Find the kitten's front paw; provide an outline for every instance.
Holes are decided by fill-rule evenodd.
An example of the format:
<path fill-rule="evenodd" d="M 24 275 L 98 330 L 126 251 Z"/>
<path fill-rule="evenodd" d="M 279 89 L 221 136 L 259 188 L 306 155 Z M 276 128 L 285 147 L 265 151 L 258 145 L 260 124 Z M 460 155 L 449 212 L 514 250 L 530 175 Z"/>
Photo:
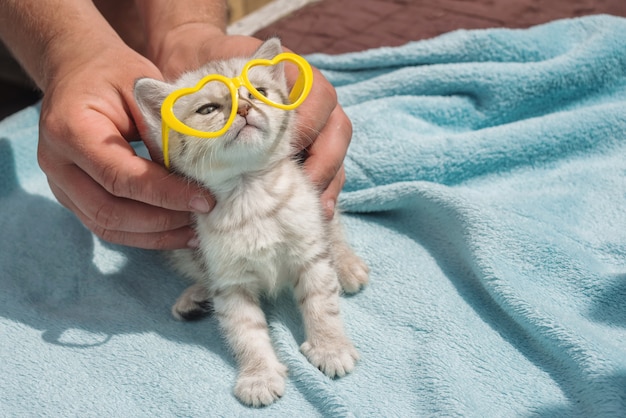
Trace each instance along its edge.
<path fill-rule="evenodd" d="M 210 314 L 213 309 L 211 300 L 207 289 L 203 286 L 199 284 L 195 284 L 186 289 L 176 302 L 172 308 L 172 313 L 175 318 L 182 321 L 190 321 L 200 319 Z"/>
<path fill-rule="evenodd" d="M 236 397 L 243 403 L 250 406 L 257 407 L 267 406 L 275 401 L 284 394 L 286 370 L 284 367 L 279 370 L 265 370 L 259 373 L 251 374 L 241 374 L 238 379 L 234 391 Z"/>
<path fill-rule="evenodd" d="M 347 293 L 354 293 L 360 290 L 362 286 L 365 286 L 369 280 L 369 269 L 363 260 L 354 254 L 349 257 L 346 257 L 338 266 L 338 277 L 343 290 Z"/>
<path fill-rule="evenodd" d="M 301 352 L 306 356 L 310 363 L 315 366 L 328 376 L 332 378 L 337 377 L 342 377 L 353 370 L 359 358 L 358 353 L 350 341 L 346 339 L 343 340 L 314 345 L 307 341 L 302 344 L 300 348 Z"/>

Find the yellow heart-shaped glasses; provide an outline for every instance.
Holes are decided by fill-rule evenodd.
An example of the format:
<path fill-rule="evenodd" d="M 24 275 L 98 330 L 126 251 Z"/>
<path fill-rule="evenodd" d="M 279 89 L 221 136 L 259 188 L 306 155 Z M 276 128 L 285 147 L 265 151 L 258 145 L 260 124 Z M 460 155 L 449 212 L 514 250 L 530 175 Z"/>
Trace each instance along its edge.
<path fill-rule="evenodd" d="M 176 89 L 166 97 L 161 106 L 162 128 L 162 145 L 164 164 L 168 170 L 170 165 L 169 152 L 169 130 L 172 129 L 182 134 L 192 136 L 204 138 L 213 138 L 223 135 L 230 127 L 235 119 L 238 107 L 238 89 L 243 86 L 256 98 L 270 106 L 285 110 L 292 110 L 301 105 L 311 90 L 313 79 L 313 72 L 308 62 L 300 56 L 292 53 L 280 53 L 270 60 L 266 59 L 252 59 L 246 63 L 240 75 L 236 77 L 230 78 L 217 74 L 210 74 L 201 79 L 194 87 Z M 229 118 L 220 130 L 210 132 L 198 130 L 188 126 L 179 120 L 174 113 L 173 108 L 176 101 L 182 97 L 196 93 L 211 81 L 217 81 L 223 83 L 228 89 L 232 98 L 232 104 Z M 298 66 L 299 76 L 289 95 L 289 103 L 285 104 L 272 101 L 254 87 L 248 77 L 248 73 L 251 68 L 261 66 L 271 67 L 282 62 L 290 62 Z"/>

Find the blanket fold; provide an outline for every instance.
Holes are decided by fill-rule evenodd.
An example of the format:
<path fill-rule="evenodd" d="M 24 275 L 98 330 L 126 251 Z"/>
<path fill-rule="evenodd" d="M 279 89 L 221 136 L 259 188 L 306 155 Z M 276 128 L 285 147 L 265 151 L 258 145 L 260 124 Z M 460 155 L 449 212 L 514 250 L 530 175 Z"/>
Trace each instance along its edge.
<path fill-rule="evenodd" d="M 346 326 L 362 357 L 354 373 L 338 381 L 326 378 L 297 351 L 303 337 L 299 314 L 288 293 L 264 305 L 277 351 L 290 370 L 285 398 L 265 409 L 255 410 L 240 405 L 231 393 L 236 371 L 213 317 L 196 323 L 176 323 L 168 309 L 185 285 L 166 265 L 158 253 L 102 243 L 55 201 L 36 162 L 38 107 L 29 108 L 0 123 L 0 288 L 0 411 L 9 415 L 210 416 L 625 416 L 626 408 L 626 19 L 609 16 L 557 21 L 525 30 L 495 29 L 453 32 L 431 40 L 337 56 L 313 55 L 309 58 L 337 88 L 339 100 L 352 121 L 355 134 L 345 163 L 347 180 L 341 199 L 349 240 L 372 268 L 371 285 L 359 294 L 341 299 Z"/>

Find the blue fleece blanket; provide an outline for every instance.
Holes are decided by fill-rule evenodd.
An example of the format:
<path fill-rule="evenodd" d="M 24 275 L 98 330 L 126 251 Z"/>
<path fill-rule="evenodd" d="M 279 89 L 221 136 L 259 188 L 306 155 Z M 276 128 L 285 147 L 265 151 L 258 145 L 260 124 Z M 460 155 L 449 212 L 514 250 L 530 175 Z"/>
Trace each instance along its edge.
<path fill-rule="evenodd" d="M 360 294 L 342 299 L 345 323 L 363 358 L 352 375 L 332 381 L 311 366 L 297 350 L 303 336 L 298 313 L 288 294 L 264 306 L 278 353 L 290 370 L 286 394 L 280 401 L 259 411 L 243 407 L 231 394 L 236 371 L 214 319 L 182 324 L 170 317 L 169 308 L 185 284 L 166 267 L 158 253 L 109 245 L 93 237 L 74 216 L 54 201 L 36 162 L 38 108 L 32 107 L 0 123 L 0 416 L 432 416 L 626 416 L 626 20 L 607 15 L 555 22 L 526 30 L 457 31 L 431 40 L 334 57 L 319 55 L 309 57 L 338 88 L 339 98 L 354 123 L 354 138 L 346 163 L 348 178 L 342 200 L 350 242 L 372 267 L 371 285 Z"/>

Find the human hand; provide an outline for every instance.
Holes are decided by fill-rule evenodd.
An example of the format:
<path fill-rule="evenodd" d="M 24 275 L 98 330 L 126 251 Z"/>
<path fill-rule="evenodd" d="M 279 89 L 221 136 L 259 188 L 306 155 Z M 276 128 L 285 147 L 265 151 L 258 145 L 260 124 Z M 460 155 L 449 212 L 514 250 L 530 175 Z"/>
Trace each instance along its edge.
<path fill-rule="evenodd" d="M 201 188 L 171 174 L 158 164 L 137 156 L 128 141 L 139 137 L 133 121 L 140 118 L 132 94 L 134 82 L 141 77 L 163 78 L 158 69 L 146 59 L 119 42 L 119 46 L 109 43 L 101 48 L 93 47 L 91 54 L 83 54 L 57 68 L 45 90 L 41 113 L 38 157 L 40 165 L 47 176 L 51 189 L 59 202 L 74 212 L 91 231 L 106 241 L 145 248 L 168 249 L 185 247 L 195 234 L 189 226 L 191 222 L 190 211 L 208 212 L 212 203 L 211 195 Z"/>
<path fill-rule="evenodd" d="M 307 157 L 304 163 L 305 169 L 311 179 L 321 192 L 321 200 L 326 216 L 332 219 L 337 198 L 345 182 L 345 174 L 343 163 L 352 135 L 352 124 L 338 102 L 335 89 L 317 69 L 313 68 L 314 74 L 314 81 L 312 89 L 307 99 L 297 110 L 297 128 L 301 147 L 307 151 Z M 163 37 L 160 46 L 155 49 L 153 60 L 166 77 L 175 78 L 185 71 L 198 68 L 209 60 L 251 55 L 261 43 L 259 39 L 243 36 L 229 36 L 210 26 L 197 24 L 191 24 L 176 28 Z M 288 82 L 295 83 L 296 75 L 287 73 Z"/>

